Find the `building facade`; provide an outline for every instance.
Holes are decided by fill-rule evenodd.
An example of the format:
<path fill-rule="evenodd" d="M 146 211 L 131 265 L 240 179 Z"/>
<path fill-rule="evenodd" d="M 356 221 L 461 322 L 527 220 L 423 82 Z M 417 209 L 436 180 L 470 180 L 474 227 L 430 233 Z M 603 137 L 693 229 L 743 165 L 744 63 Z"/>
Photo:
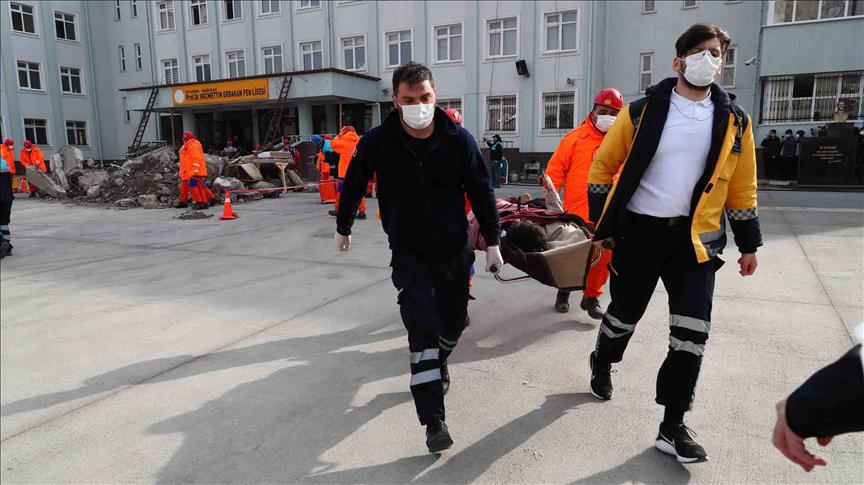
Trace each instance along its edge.
<path fill-rule="evenodd" d="M 175 141 L 182 130 L 193 129 L 207 146 L 220 147 L 229 137 L 247 148 L 263 140 L 285 79 L 290 78 L 285 115 L 279 133 L 302 136 L 338 131 L 341 124 L 351 124 L 363 133 L 393 110 L 391 78 L 394 67 L 414 59 L 433 70 L 440 105 L 461 109 L 466 127 L 479 139 L 495 132 L 527 158 L 545 161 L 564 133 L 580 123 L 591 108 L 592 94 L 607 86 L 619 88 L 628 102 L 639 97 L 647 86 L 671 75 L 675 38 L 692 23 L 706 21 L 724 26 L 734 38 L 720 82 L 736 95 L 740 105 L 753 115 L 758 137 L 770 127 L 788 124 L 807 128 L 824 123 L 841 98 L 847 101 L 846 111 L 860 122 L 864 55 L 864 6 L 860 0 L 770 1 L 481 1 L 477 2 L 338 0 L 164 0 L 60 1 L 0 0 L 2 132 L 16 140 L 31 139 L 50 153 L 67 144 L 79 145 L 88 157 L 120 160 L 131 142 L 152 93 L 155 104 L 143 140 Z"/>

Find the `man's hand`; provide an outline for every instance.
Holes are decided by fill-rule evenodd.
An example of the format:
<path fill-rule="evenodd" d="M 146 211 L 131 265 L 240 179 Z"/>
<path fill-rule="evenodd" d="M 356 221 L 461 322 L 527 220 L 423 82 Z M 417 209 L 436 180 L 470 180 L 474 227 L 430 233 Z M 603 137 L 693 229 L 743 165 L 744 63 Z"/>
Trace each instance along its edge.
<path fill-rule="evenodd" d="M 738 261 L 737 261 L 740 267 L 739 273 L 743 276 L 749 276 L 754 274 L 757 268 L 758 264 L 757 260 L 756 253 L 749 253 L 747 254 L 742 254 Z"/>
<path fill-rule="evenodd" d="M 497 245 L 487 247 L 486 252 L 486 261 L 485 272 L 496 273 L 503 265 L 503 258 Z"/>
<path fill-rule="evenodd" d="M 815 466 L 825 466 L 827 463 L 822 457 L 812 454 L 806 449 L 803 438 L 799 437 L 789 427 L 785 415 L 786 399 L 785 399 L 776 404 L 777 419 L 773 433 L 773 444 L 779 451 L 791 461 L 802 467 L 806 472 L 810 472 Z M 821 437 L 816 440 L 821 446 L 825 446 L 831 441 L 832 437 Z"/>
<path fill-rule="evenodd" d="M 339 251 L 347 251 L 350 249 L 351 241 L 351 236 L 344 236 L 340 234 L 336 233 L 335 238 L 336 246 Z"/>

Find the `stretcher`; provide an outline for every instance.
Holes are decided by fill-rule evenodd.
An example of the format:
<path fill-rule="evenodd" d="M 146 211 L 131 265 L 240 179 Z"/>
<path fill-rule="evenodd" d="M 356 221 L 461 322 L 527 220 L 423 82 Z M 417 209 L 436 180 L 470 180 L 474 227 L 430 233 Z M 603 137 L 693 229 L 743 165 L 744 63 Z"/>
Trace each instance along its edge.
<path fill-rule="evenodd" d="M 514 277 L 507 277 L 502 273 L 503 267 L 494 272 L 495 279 L 502 283 L 510 283 L 532 279 L 542 284 L 563 290 L 576 291 L 584 289 L 589 268 L 600 260 L 600 250 L 594 248 L 592 243 L 593 233 L 588 224 L 579 216 L 542 207 L 540 201 L 527 201 L 517 198 L 496 200 L 502 231 L 500 242 L 500 249 L 505 265 L 510 265 L 526 274 Z M 554 223 L 569 225 L 576 230 L 566 244 L 540 252 L 524 252 L 516 245 L 508 242 L 507 227 L 516 220 L 529 221 L 541 226 Z M 485 250 L 485 243 L 479 233 L 479 225 L 471 213 L 469 217 L 469 230 L 472 247 L 476 250 Z"/>

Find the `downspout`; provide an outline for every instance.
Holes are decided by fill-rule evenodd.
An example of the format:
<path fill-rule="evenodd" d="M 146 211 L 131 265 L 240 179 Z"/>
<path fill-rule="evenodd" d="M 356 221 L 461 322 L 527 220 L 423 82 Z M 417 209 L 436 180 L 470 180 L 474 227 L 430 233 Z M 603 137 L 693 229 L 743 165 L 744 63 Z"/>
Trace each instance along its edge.
<path fill-rule="evenodd" d="M 157 84 L 155 57 L 155 48 L 154 46 L 155 42 L 152 25 L 151 26 L 152 17 L 151 2 L 149 1 L 144 2 L 147 15 L 146 18 L 148 41 L 148 51 L 150 55 L 151 79 L 152 84 Z"/>
<path fill-rule="evenodd" d="M 593 80 L 594 76 L 593 67 L 594 52 L 593 48 L 594 44 L 594 29 L 595 13 L 594 2 L 587 2 L 589 10 L 588 24 L 588 40 L 587 59 L 588 63 L 586 69 L 588 82 L 584 94 L 586 101 L 586 108 L 593 105 L 591 104 L 593 99 L 592 94 L 594 90 L 594 84 Z M 577 119 L 580 115 L 576 115 Z"/>
<path fill-rule="evenodd" d="M 82 1 L 87 32 L 87 44 L 90 70 L 91 74 L 90 84 L 91 98 L 91 103 L 94 114 L 96 127 L 95 133 L 97 133 L 97 145 L 98 155 L 100 162 L 100 166 L 104 168 L 102 140 L 102 127 L 100 117 L 98 104 L 96 100 L 95 75 L 92 46 L 92 32 L 90 29 L 90 21 L 89 10 L 87 1 Z"/>
<path fill-rule="evenodd" d="M 327 8 L 325 12 L 326 17 L 327 31 L 328 57 L 329 67 L 334 67 L 333 48 L 332 35 L 333 30 L 332 23 L 332 2 L 326 2 Z"/>
<path fill-rule="evenodd" d="M 753 109 L 755 112 L 757 105 L 757 99 L 759 102 L 758 106 L 759 110 L 757 120 L 760 125 L 762 117 L 761 92 L 761 60 L 763 36 L 764 28 L 767 16 L 766 6 L 766 2 L 762 2 L 760 10 L 760 16 L 756 58 L 756 76 L 754 84 L 753 101 Z"/>

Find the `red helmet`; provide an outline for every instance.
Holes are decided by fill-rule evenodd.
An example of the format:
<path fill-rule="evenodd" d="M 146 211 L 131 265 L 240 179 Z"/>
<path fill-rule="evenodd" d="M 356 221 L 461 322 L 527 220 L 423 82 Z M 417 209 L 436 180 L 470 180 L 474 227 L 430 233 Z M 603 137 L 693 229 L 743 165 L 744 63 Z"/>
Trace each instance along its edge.
<path fill-rule="evenodd" d="M 186 141 L 190 139 L 193 139 L 194 137 L 193 133 L 190 131 L 184 131 L 182 137 L 183 135 L 183 140 Z"/>
<path fill-rule="evenodd" d="M 14 145 L 14 143 L 12 139 L 8 138 L 4 141 L 4 145 L 10 146 Z"/>
<path fill-rule="evenodd" d="M 445 114 L 455 123 L 458 125 L 462 125 L 463 121 L 461 113 L 457 109 L 453 108 L 449 108 L 445 110 Z"/>
<path fill-rule="evenodd" d="M 324 136 L 323 134 L 323 139 L 326 140 L 331 140 L 331 135 L 327 134 L 325 134 Z"/>
<path fill-rule="evenodd" d="M 594 99 L 594 105 L 598 105 L 615 109 L 620 111 L 623 107 L 623 98 L 620 92 L 613 88 L 606 88 L 599 92 Z"/>
<path fill-rule="evenodd" d="M 28 149 L 32 147 L 32 142 L 29 140 L 25 140 L 23 143 L 24 148 L 28 148 Z"/>
<path fill-rule="evenodd" d="M 356 132 L 355 128 L 353 126 L 347 125 L 349 126 L 344 126 L 342 130 L 342 133 L 352 132 Z"/>

